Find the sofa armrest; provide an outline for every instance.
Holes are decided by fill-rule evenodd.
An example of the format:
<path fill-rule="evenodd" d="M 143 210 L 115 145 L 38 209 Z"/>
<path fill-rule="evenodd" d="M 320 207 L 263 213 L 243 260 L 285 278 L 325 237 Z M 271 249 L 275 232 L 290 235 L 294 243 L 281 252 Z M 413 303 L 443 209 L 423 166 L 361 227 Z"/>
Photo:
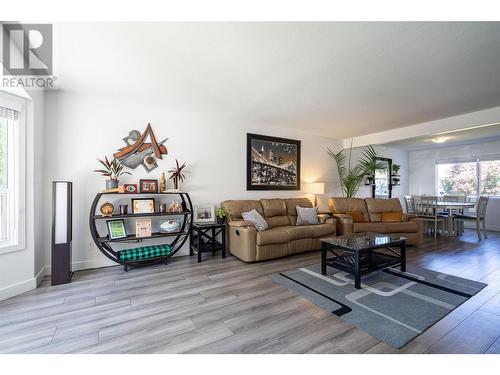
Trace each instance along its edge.
<path fill-rule="evenodd" d="M 414 214 L 403 214 L 402 220 L 403 222 L 410 221 L 410 220 L 418 218 L 418 216 Z"/>
<path fill-rule="evenodd" d="M 344 214 L 333 214 L 333 218 L 337 221 L 337 234 L 339 235 L 343 235 L 352 234 L 354 231 L 354 223 L 353 219 L 350 215 Z"/>
<path fill-rule="evenodd" d="M 331 218 L 331 214 L 318 214 L 318 222 L 322 224 L 322 223 L 326 223 L 326 220 L 330 218 Z"/>
<path fill-rule="evenodd" d="M 409 214 L 408 221 L 414 222 L 417 223 L 418 227 L 417 240 L 417 245 L 422 243 L 423 242 L 423 238 L 424 226 L 423 219 L 418 217 L 418 216 Z"/>
<path fill-rule="evenodd" d="M 256 262 L 256 243 L 257 231 L 254 225 L 247 221 L 230 221 L 228 224 L 228 248 L 231 254 L 246 262 Z"/>
<path fill-rule="evenodd" d="M 229 221 L 228 224 L 231 227 L 251 227 L 255 228 L 255 225 L 249 221 L 241 220 L 239 221 Z"/>
<path fill-rule="evenodd" d="M 338 222 L 337 218 L 331 217 L 328 218 L 323 222 L 327 224 L 332 224 L 336 226 L 337 228 Z"/>

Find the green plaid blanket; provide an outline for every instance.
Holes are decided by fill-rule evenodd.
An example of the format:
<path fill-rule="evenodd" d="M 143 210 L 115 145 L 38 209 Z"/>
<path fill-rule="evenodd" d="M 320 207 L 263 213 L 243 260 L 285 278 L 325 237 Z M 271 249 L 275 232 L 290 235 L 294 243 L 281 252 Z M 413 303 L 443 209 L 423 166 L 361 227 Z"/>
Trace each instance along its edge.
<path fill-rule="evenodd" d="M 171 248 L 167 243 L 162 245 L 155 245 L 136 248 L 129 249 L 125 249 L 117 252 L 118 259 L 125 261 L 130 261 L 139 260 L 157 257 L 167 256 L 171 255 Z"/>

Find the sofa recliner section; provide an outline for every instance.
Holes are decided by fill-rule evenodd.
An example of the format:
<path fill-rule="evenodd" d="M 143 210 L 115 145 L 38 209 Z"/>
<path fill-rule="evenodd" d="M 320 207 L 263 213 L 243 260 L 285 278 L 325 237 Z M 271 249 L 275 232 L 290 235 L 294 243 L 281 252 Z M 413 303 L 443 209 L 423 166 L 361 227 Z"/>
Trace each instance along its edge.
<path fill-rule="evenodd" d="M 320 238 L 335 236 L 337 230 L 336 219 L 320 215 L 320 224 L 296 226 L 297 216 L 296 207 L 313 207 L 308 198 L 295 198 L 285 199 L 275 198 L 273 199 L 249 200 L 227 200 L 220 204 L 229 212 L 228 223 L 228 237 L 229 251 L 237 257 L 246 262 L 252 262 L 273 259 L 299 253 L 320 249 Z M 242 213 L 255 209 L 265 218 L 270 228 L 263 231 L 257 231 L 253 224 L 243 220 Z"/>
<path fill-rule="evenodd" d="M 423 225 L 421 219 L 415 216 L 404 214 L 399 198 L 388 199 L 366 198 L 349 198 L 333 197 L 328 200 L 329 209 L 338 221 L 338 233 L 341 235 L 364 232 L 372 232 L 397 236 L 402 236 L 407 238 L 407 244 L 414 245 L 421 243 L 423 239 Z M 401 213 L 401 221 L 382 221 L 382 213 Z M 355 220 L 355 217 L 362 218 L 362 220 Z"/>

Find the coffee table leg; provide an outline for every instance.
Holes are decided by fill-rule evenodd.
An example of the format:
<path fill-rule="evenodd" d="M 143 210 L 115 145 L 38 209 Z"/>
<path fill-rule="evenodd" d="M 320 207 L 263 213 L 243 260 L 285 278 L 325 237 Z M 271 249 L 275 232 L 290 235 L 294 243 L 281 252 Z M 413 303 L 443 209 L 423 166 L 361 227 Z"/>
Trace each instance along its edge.
<path fill-rule="evenodd" d="M 406 272 L 406 244 L 404 240 L 401 245 L 400 250 L 401 263 L 400 268 L 401 272 Z"/>
<path fill-rule="evenodd" d="M 355 287 L 356 289 L 360 289 L 361 288 L 361 284 L 360 265 L 360 256 L 359 251 L 355 251 L 354 254 L 355 262 L 354 267 Z"/>
<path fill-rule="evenodd" d="M 321 273 L 322 275 L 326 275 L 326 247 L 325 243 L 322 242 L 321 245 Z"/>

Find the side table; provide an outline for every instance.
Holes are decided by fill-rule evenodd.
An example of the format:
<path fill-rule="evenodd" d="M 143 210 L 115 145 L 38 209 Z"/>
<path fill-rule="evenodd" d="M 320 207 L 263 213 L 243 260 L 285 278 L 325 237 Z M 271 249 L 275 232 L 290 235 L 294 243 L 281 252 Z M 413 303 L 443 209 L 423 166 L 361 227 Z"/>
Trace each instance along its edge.
<path fill-rule="evenodd" d="M 225 243 L 226 237 L 225 239 L 226 233 L 225 232 L 226 224 L 219 224 L 215 222 L 211 223 L 193 223 L 191 228 L 190 237 L 190 256 L 194 255 L 195 251 L 197 254 L 198 262 L 202 262 L 202 253 L 209 252 L 215 253 L 216 251 L 221 250 L 222 258 L 226 257 Z M 221 242 L 216 239 L 219 234 L 221 234 Z"/>

